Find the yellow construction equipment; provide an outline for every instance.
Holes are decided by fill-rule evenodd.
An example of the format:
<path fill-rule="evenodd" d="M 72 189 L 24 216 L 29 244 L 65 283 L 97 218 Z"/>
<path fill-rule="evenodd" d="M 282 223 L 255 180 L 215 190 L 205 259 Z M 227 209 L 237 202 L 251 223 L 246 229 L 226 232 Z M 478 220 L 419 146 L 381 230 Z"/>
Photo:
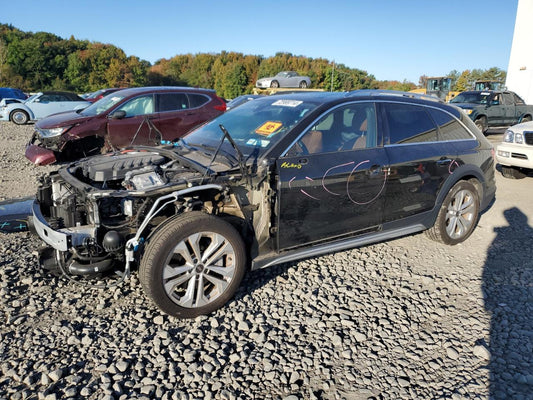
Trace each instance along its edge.
<path fill-rule="evenodd" d="M 451 91 L 451 85 L 452 81 L 450 77 L 428 77 L 426 83 L 426 87 L 412 90 L 410 92 L 430 95 L 435 96 L 447 102 L 461 92 L 455 91 Z"/>

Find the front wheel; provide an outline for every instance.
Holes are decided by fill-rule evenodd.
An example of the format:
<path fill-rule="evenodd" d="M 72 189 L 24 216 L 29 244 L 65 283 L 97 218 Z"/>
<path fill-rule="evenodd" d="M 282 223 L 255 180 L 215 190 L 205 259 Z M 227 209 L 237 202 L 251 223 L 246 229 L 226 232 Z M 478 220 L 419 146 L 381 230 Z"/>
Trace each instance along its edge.
<path fill-rule="evenodd" d="M 426 231 L 426 234 L 433 240 L 450 245 L 455 245 L 464 241 L 471 235 L 476 225 L 479 215 L 479 196 L 475 187 L 471 182 L 465 181 L 460 181 L 454 185 L 445 198 L 437 216 L 434 226 Z"/>
<path fill-rule="evenodd" d="M 275 80 L 271 82 L 270 87 L 273 88 L 279 88 L 279 86 L 280 86 L 278 81 Z"/>
<path fill-rule="evenodd" d="M 162 311 L 180 318 L 189 318 L 207 314 L 221 307 L 230 300 L 238 288 L 246 270 L 246 252 L 242 238 L 233 226 L 220 218 L 200 212 L 191 212 L 178 216 L 161 226 L 154 234 L 147 244 L 141 263 L 139 273 L 140 280 L 145 292 Z"/>
<path fill-rule="evenodd" d="M 16 110 L 11 113 L 11 121 L 18 125 L 22 125 L 26 124 L 29 120 L 29 116 L 28 113 L 23 110 Z"/>
<path fill-rule="evenodd" d="M 482 133 L 485 134 L 488 128 L 487 118 L 485 117 L 480 117 L 475 120 L 475 124 Z"/>

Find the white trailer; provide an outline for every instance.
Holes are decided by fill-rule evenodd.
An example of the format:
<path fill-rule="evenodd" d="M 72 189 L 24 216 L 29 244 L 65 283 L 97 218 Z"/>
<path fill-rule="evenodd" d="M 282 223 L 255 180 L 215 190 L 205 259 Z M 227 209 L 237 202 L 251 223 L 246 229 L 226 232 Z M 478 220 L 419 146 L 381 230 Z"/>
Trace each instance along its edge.
<path fill-rule="evenodd" d="M 533 25 L 531 18 L 533 15 L 533 0 L 518 0 L 518 5 L 512 45 L 507 73 L 506 85 L 508 89 L 515 92 L 526 101 L 527 104 L 533 104 L 533 51 L 530 50 L 533 43 Z"/>

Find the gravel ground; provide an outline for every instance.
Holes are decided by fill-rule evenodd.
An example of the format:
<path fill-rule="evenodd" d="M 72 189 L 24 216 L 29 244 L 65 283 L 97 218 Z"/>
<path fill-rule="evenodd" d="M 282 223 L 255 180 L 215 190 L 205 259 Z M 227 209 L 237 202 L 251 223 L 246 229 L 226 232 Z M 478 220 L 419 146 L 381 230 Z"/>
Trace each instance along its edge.
<path fill-rule="evenodd" d="M 533 399 L 533 229 L 529 217 L 533 215 L 533 178 L 519 181 L 507 180 L 497 173 L 498 192 L 495 204 L 482 216 L 476 231 L 467 242 L 450 248 L 433 242 L 421 234 L 371 246 L 282 265 L 248 274 L 234 300 L 211 316 L 182 321 L 161 314 L 145 297 L 136 276 L 117 287 L 104 290 L 81 286 L 42 273 L 32 252 L 41 244 L 28 233 L 0 234 L 0 399 L 129 399 L 133 398 L 198 399 Z M 0 122 L 0 199 L 34 195 L 38 176 L 56 167 L 35 168 L 23 157 L 24 145 L 31 135 L 32 125 L 20 127 Z M 489 137 L 496 143 L 502 134 Z"/>

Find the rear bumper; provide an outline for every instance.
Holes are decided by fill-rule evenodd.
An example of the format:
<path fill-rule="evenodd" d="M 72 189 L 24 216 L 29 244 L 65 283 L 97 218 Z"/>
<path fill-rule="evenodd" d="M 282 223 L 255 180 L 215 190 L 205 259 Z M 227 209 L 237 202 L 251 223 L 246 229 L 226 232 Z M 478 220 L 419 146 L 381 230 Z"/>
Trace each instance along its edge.
<path fill-rule="evenodd" d="M 25 151 L 25 155 L 28 160 L 37 165 L 46 165 L 51 164 L 57 161 L 54 151 L 32 144 L 28 144 Z"/>

